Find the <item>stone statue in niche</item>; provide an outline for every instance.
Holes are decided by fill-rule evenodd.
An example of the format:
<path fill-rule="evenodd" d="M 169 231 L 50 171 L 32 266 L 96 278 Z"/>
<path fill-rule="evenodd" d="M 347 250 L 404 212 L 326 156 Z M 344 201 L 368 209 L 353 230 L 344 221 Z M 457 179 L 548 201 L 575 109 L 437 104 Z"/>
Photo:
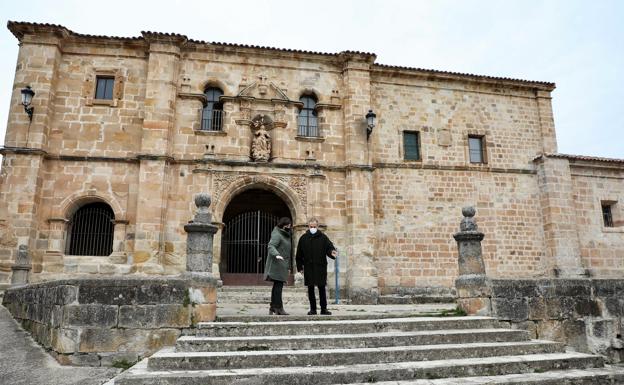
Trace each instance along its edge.
<path fill-rule="evenodd" d="M 271 144 L 271 137 L 269 131 L 272 129 L 273 123 L 270 117 L 266 115 L 258 115 L 251 121 L 251 126 L 253 133 L 253 137 L 251 145 L 251 157 L 253 161 L 260 162 L 266 162 L 270 159 L 272 142 Z"/>

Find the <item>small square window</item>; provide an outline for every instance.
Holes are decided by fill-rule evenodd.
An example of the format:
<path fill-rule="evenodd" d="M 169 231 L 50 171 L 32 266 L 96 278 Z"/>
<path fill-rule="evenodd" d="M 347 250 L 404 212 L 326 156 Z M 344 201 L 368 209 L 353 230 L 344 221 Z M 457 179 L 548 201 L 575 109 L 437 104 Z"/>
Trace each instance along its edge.
<path fill-rule="evenodd" d="M 602 212 L 603 220 L 604 227 L 614 227 L 614 224 L 612 212 L 612 206 L 615 205 L 611 202 L 602 202 L 601 204 L 602 208 Z"/>
<path fill-rule="evenodd" d="M 420 160 L 420 147 L 419 132 L 414 132 L 404 131 L 403 134 L 404 158 L 404 160 Z"/>
<path fill-rule="evenodd" d="M 468 136 L 469 153 L 470 163 L 485 163 L 484 138 L 483 136 Z"/>
<path fill-rule="evenodd" d="M 95 99 L 104 100 L 112 100 L 113 96 L 114 78 L 112 77 L 97 76 L 96 81 L 97 79 L 96 88 Z"/>

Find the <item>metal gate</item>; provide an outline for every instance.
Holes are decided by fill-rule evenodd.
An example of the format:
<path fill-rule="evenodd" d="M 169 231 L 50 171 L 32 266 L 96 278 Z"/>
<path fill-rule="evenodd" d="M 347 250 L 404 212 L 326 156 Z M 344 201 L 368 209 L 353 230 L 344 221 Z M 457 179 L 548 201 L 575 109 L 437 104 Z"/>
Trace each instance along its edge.
<path fill-rule="evenodd" d="M 114 214 L 110 206 L 104 203 L 92 203 L 81 207 L 73 216 L 69 226 L 69 240 L 67 250 L 67 255 L 100 256 L 107 256 L 111 254 L 114 234 L 114 226 L 112 222 L 114 219 Z"/>
<path fill-rule="evenodd" d="M 237 215 L 225 224 L 223 248 L 226 264 L 222 279 L 224 284 L 235 285 L 242 285 L 259 284 L 263 282 L 263 275 L 267 254 L 268 244 L 273 229 L 278 222 L 279 218 L 271 214 L 258 210 Z"/>

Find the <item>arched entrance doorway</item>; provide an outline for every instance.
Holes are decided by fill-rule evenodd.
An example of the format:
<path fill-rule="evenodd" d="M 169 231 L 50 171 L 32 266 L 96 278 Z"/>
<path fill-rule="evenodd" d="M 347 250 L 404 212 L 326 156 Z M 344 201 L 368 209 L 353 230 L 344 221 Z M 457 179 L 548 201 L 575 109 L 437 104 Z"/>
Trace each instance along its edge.
<path fill-rule="evenodd" d="M 224 285 L 255 285 L 264 283 L 263 276 L 267 253 L 267 248 L 271 233 L 281 216 L 292 218 L 289 208 L 282 199 L 272 192 L 261 189 L 250 189 L 239 194 L 232 199 L 225 210 L 223 217 L 224 228 L 222 237 L 220 271 L 222 280 Z M 288 256 L 291 260 L 292 267 L 292 256 Z"/>

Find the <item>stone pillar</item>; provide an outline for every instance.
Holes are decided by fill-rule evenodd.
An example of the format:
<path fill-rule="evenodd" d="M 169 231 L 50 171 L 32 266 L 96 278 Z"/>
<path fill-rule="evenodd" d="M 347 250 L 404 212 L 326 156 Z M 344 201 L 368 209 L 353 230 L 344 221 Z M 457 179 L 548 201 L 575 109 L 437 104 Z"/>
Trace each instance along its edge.
<path fill-rule="evenodd" d="M 545 154 L 536 160 L 538 181 L 546 247 L 546 255 L 549 260 L 555 276 L 565 278 L 582 278 L 587 276 L 587 271 L 583 268 L 580 250 L 580 242 L 577 228 L 573 194 L 573 188 L 568 159 L 553 157 Z"/>
<path fill-rule="evenodd" d="M 19 245 L 17 258 L 15 263 L 12 267 L 13 272 L 12 275 L 11 284 L 14 286 L 26 284 L 29 282 L 29 273 L 31 269 L 31 262 L 28 251 L 28 246 L 21 244 L 23 245 Z"/>
<path fill-rule="evenodd" d="M 346 268 L 347 294 L 353 303 L 376 303 L 379 293 L 377 272 L 374 246 L 375 242 L 373 198 L 373 169 L 371 163 L 370 151 L 371 142 L 367 141 L 365 115 L 372 105 L 370 68 L 375 59 L 374 55 L 350 53 L 342 53 L 341 57 L 343 61 L 343 70 L 342 74 L 344 87 L 343 114 L 345 133 L 345 161 L 347 165 L 346 178 L 346 251 L 347 264 Z"/>
<path fill-rule="evenodd" d="M 127 264 L 126 239 L 126 231 L 128 223 L 128 220 L 114 220 L 113 250 L 109 258 L 109 262 L 113 264 Z"/>
<path fill-rule="evenodd" d="M 218 229 L 218 226 L 212 224 L 212 215 L 209 210 L 211 199 L 209 195 L 205 193 L 200 193 L 195 196 L 195 203 L 198 208 L 195 218 L 183 227 L 187 234 L 187 254 L 186 259 L 187 273 L 195 275 L 197 274 L 211 276 L 212 272 L 213 248 L 213 238 Z"/>
<path fill-rule="evenodd" d="M 63 258 L 65 247 L 65 237 L 68 220 L 64 218 L 51 218 L 47 220 L 49 224 L 48 241 L 48 246 L 42 258 L 42 271 L 48 273 L 56 273 L 63 272 L 64 268 Z"/>
<path fill-rule="evenodd" d="M 164 274 L 163 262 L 164 254 L 164 233 L 169 191 L 171 151 L 175 115 L 181 46 L 187 39 L 182 36 L 144 32 L 143 36 L 149 47 L 145 96 L 145 117 L 143 122 L 139 174 L 139 179 L 134 250 L 131 260 L 136 266 L 137 271 L 152 274 Z"/>
<path fill-rule="evenodd" d="M 41 190 L 45 151 L 54 115 L 54 104 L 56 88 L 57 70 L 62 58 L 62 43 L 68 32 L 63 28 L 49 25 L 8 22 L 8 29 L 18 38 L 20 47 L 17 60 L 4 145 L 0 152 L 4 156 L 2 171 L 0 178 L 0 202 L 6 202 L 6 221 L 0 230 L 0 270 L 0 280 L 8 280 L 8 274 L 1 274 L 3 269 L 18 257 L 16 245 L 9 245 L 2 241 L 8 236 L 16 239 L 15 244 L 27 245 L 31 250 L 35 249 L 35 237 L 39 230 L 37 220 L 38 206 Z M 31 121 L 21 105 L 21 89 L 30 85 L 35 94 L 32 100 L 33 115 Z"/>
<path fill-rule="evenodd" d="M 491 286 L 489 280 L 486 275 L 485 265 L 482 256 L 482 251 L 481 242 L 485 235 L 479 231 L 474 216 L 476 212 L 475 208 L 469 206 L 462 209 L 463 218 L 460 224 L 460 231 L 453 235 L 458 245 L 458 261 L 459 275 L 455 282 L 458 294 L 458 307 L 465 311 L 469 315 L 491 315 Z"/>
<path fill-rule="evenodd" d="M 551 100 L 551 96 L 550 91 L 542 90 L 536 90 L 536 99 L 539 122 L 542 140 L 542 145 L 543 153 L 557 153 L 557 148 L 556 135 Z"/>

